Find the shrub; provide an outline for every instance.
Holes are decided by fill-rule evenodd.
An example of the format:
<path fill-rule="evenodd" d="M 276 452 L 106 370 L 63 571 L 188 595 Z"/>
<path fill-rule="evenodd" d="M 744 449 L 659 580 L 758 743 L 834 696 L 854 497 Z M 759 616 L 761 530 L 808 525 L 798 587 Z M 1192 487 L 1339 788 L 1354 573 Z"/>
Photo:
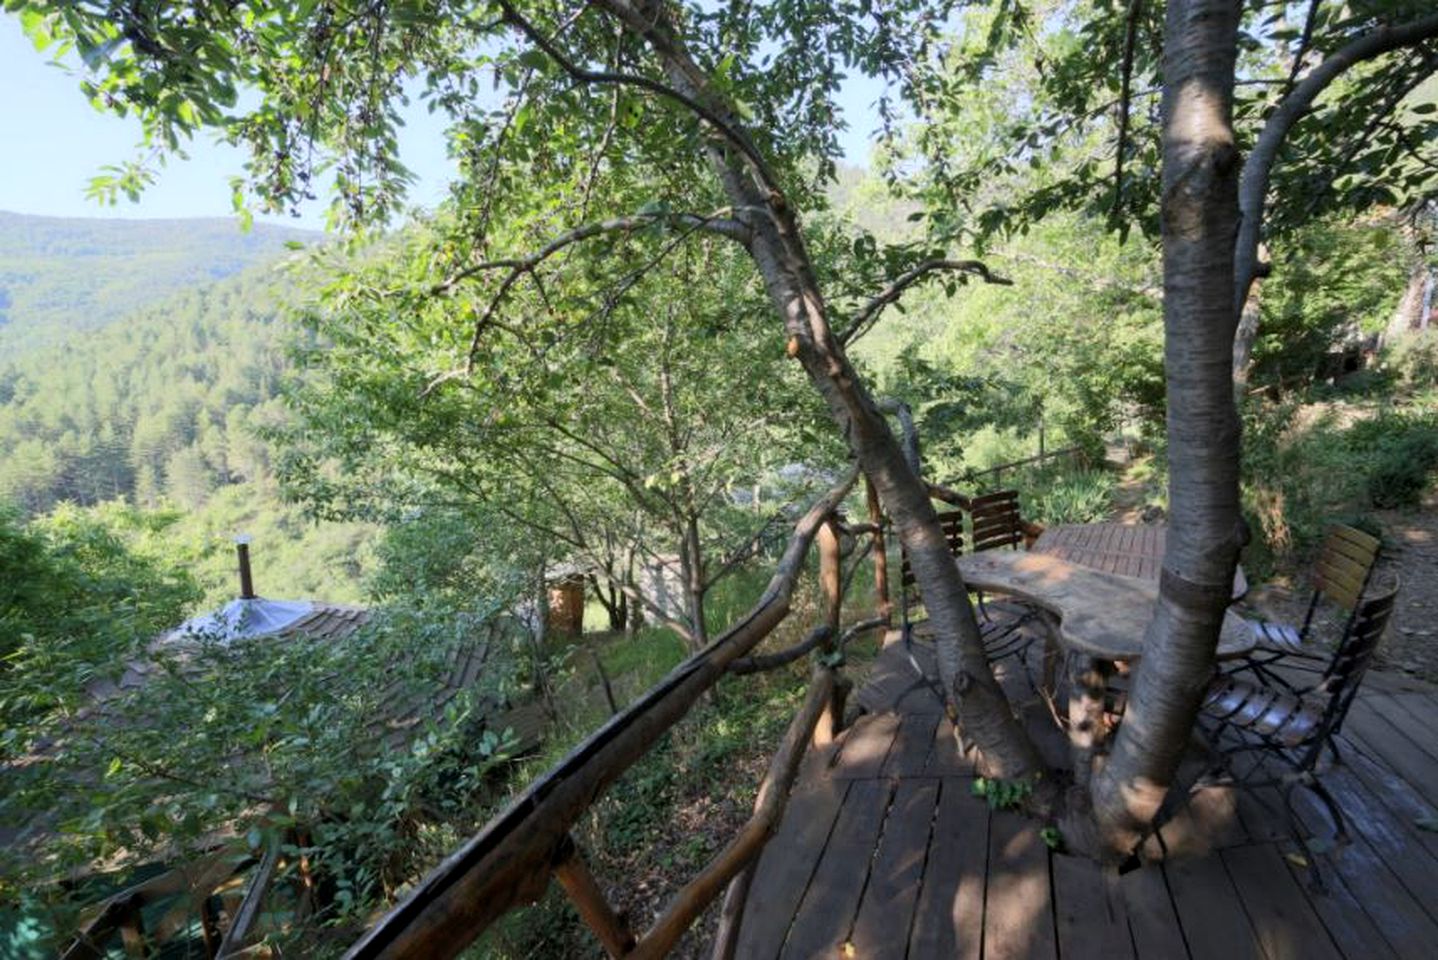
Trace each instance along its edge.
<path fill-rule="evenodd" d="M 1419 505 L 1431 471 L 1438 466 L 1438 429 L 1431 428 L 1410 433 L 1383 448 L 1368 477 L 1367 487 L 1370 500 L 1375 507 L 1384 508 L 1412 507 Z"/>
<path fill-rule="evenodd" d="M 1099 470 L 1078 470 L 1034 475 L 1032 485 L 1020 485 L 1025 500 L 1024 513 L 1028 518 L 1044 524 L 1073 523 L 1088 523 L 1106 519 L 1110 516 L 1114 479 L 1110 472 Z"/>

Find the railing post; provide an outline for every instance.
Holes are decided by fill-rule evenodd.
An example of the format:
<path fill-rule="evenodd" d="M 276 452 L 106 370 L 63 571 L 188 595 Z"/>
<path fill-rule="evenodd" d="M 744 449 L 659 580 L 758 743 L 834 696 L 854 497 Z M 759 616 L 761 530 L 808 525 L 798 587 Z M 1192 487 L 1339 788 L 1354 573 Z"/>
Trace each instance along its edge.
<path fill-rule="evenodd" d="M 820 647 L 826 654 L 833 654 L 838 648 L 839 628 L 842 617 L 843 585 L 840 535 L 838 517 L 831 513 L 817 533 L 819 556 L 819 577 L 825 605 L 825 622 L 829 628 L 829 634 Z M 828 703 L 815 729 L 814 742 L 815 746 L 827 746 L 842 729 L 847 689 L 847 684 L 836 682 Z"/>
<path fill-rule="evenodd" d="M 840 533 L 836 517 L 831 513 L 817 532 L 819 556 L 819 577 L 825 605 L 825 621 L 832 632 L 824 644 L 826 650 L 831 650 L 838 637 L 842 611 L 842 561 L 840 549 Z"/>
<path fill-rule="evenodd" d="M 865 481 L 866 497 L 870 522 L 877 528 L 873 534 L 873 547 L 872 551 L 875 587 L 875 614 L 887 623 L 892 619 L 892 606 L 889 595 L 886 542 L 882 509 L 876 489 L 866 476 Z"/>
<path fill-rule="evenodd" d="M 633 949 L 636 939 L 626 924 L 614 911 L 605 898 L 572 838 L 566 835 L 557 853 L 553 873 L 555 878 L 565 891 L 583 921 L 597 937 L 608 955 L 615 958 L 623 957 Z"/>

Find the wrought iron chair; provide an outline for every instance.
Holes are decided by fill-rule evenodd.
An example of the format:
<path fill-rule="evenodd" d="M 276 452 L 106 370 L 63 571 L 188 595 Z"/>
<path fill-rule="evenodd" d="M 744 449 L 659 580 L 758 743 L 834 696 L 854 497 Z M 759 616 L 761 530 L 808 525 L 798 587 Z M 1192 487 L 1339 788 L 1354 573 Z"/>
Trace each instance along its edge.
<path fill-rule="evenodd" d="M 1021 653 L 1032 639 L 1018 629 L 1031 618 L 1032 614 L 1026 611 L 1019 611 L 1002 618 L 992 617 L 980 603 L 980 633 L 990 662 L 1012 655 Z M 923 605 L 907 551 L 901 546 L 901 582 L 900 601 L 902 624 L 905 639 L 910 638 L 915 621 L 912 612 Z M 965 514 L 961 511 L 947 511 L 937 515 L 952 556 L 958 557 L 963 551 Z"/>
<path fill-rule="evenodd" d="M 1008 489 L 971 498 L 969 512 L 973 552 L 1007 548 L 1016 549 L 1027 548 L 1039 529 L 1021 519 L 1018 490 Z M 976 594 L 979 617 L 986 626 L 995 622 L 989 611 L 983 592 L 979 590 Z M 1033 612 L 1023 614 L 1024 621 L 1033 617 Z"/>
<path fill-rule="evenodd" d="M 1308 660 L 1310 667 L 1322 659 L 1322 652 L 1314 650 L 1309 642 L 1320 601 L 1327 600 L 1346 614 L 1345 634 L 1352 624 L 1361 598 L 1370 581 L 1381 543 L 1377 538 L 1350 526 L 1339 525 L 1332 528 L 1323 542 L 1314 573 L 1314 588 L 1301 626 L 1264 620 L 1250 620 L 1259 644 L 1255 651 L 1227 672 L 1235 675 L 1249 670 L 1262 680 L 1279 685 L 1295 693 L 1302 691 L 1272 669 L 1272 665 L 1289 658 Z"/>
<path fill-rule="evenodd" d="M 1284 802 L 1295 838 L 1307 851 L 1309 843 L 1295 826 L 1292 795 L 1298 787 L 1308 788 L 1324 805 L 1334 823 L 1336 843 L 1348 840 L 1346 822 L 1336 801 L 1316 776 L 1316 767 L 1326 744 L 1339 760 L 1335 742 L 1395 606 L 1397 583 L 1356 605 L 1342 638 L 1317 682 L 1297 692 L 1289 683 L 1276 684 L 1221 674 L 1213 681 L 1203 700 L 1201 717 L 1213 722 L 1209 740 L 1224 767 L 1232 774 L 1231 759 L 1239 753 L 1262 750 L 1288 767 L 1289 772 L 1254 781 L 1255 774 L 1266 773 L 1260 760 L 1239 782 L 1251 787 L 1282 786 Z M 1222 743 L 1224 733 L 1236 734 L 1236 746 Z"/>

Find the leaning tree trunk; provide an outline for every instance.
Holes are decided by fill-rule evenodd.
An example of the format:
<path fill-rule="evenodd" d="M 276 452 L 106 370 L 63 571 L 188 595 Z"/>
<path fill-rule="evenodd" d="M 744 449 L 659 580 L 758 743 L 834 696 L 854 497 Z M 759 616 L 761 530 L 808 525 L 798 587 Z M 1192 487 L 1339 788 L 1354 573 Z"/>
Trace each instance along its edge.
<path fill-rule="evenodd" d="M 1162 221 L 1170 518 L 1158 600 L 1124 719 L 1107 763 L 1095 776 L 1091 792 L 1097 824 L 1108 846 L 1121 853 L 1131 850 L 1156 815 L 1190 737 L 1202 695 L 1212 673 L 1215 651 L 1243 535 L 1238 484 L 1240 427 L 1232 395 L 1232 349 L 1237 318 L 1233 295 L 1238 163 L 1232 125 L 1232 102 L 1240 4 L 1237 0 L 1170 0 L 1166 13 L 1163 112 Z"/>
<path fill-rule="evenodd" d="M 1040 769 L 1037 754 L 1012 711 L 987 662 L 973 609 L 922 481 L 909 466 L 894 435 L 831 330 L 826 307 L 793 210 L 740 125 L 737 114 L 711 84 L 669 22 L 664 4 L 656 0 L 603 0 L 601 4 L 646 41 L 660 59 L 669 86 L 707 112 L 712 126 L 724 127 L 710 138 L 709 153 L 713 168 L 734 209 L 746 212 L 753 233 L 746 244 L 789 335 L 789 353 L 801 362 L 884 505 L 906 550 L 933 626 L 949 712 L 966 737 L 978 748 L 981 768 L 994 777 L 1029 777 Z"/>

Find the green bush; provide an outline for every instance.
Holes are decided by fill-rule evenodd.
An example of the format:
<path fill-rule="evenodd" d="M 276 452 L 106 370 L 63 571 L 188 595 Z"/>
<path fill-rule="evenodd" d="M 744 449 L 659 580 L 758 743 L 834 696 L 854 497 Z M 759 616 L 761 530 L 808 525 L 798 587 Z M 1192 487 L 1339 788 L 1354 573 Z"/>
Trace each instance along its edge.
<path fill-rule="evenodd" d="M 1385 446 L 1368 476 L 1367 487 L 1370 500 L 1375 507 L 1382 508 L 1414 507 L 1419 505 L 1431 472 L 1438 464 L 1438 429 L 1429 428 L 1410 433 Z"/>
<path fill-rule="evenodd" d="M 1112 511 L 1112 498 L 1115 482 L 1113 475 L 1105 470 L 1081 469 L 1061 471 L 1051 470 L 1024 478 L 1030 482 L 1018 485 L 1023 499 L 1023 511 L 1026 518 L 1045 524 L 1074 523 L 1089 523 L 1108 519 Z"/>

